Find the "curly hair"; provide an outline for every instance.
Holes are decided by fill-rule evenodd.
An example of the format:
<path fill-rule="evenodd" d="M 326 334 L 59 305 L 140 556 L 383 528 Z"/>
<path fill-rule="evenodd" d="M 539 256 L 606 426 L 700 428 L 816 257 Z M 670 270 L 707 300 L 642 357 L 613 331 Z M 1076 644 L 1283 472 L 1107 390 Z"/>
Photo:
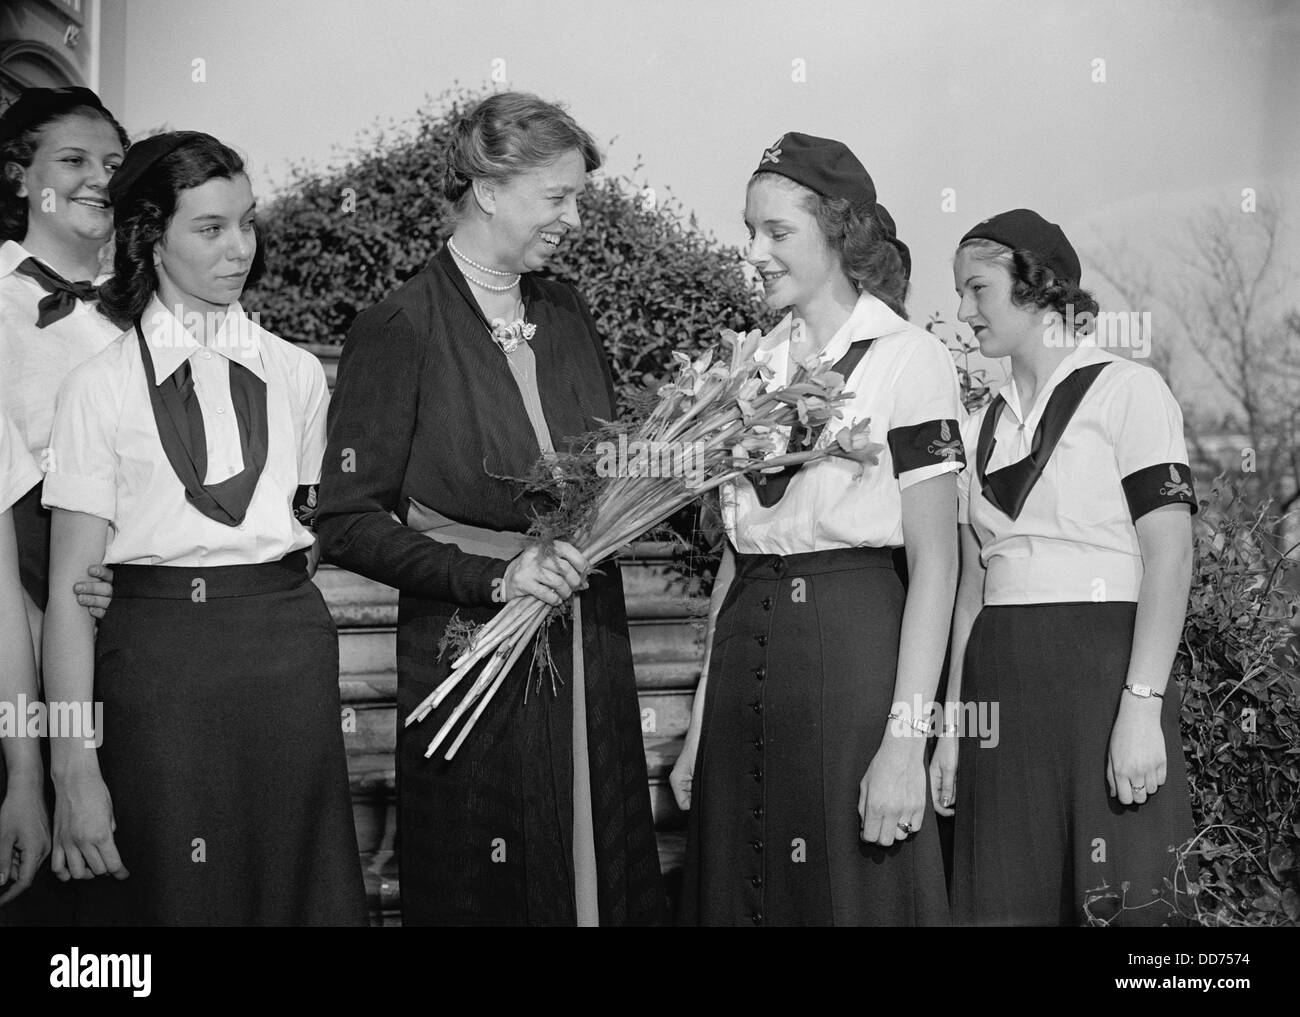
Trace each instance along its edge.
<path fill-rule="evenodd" d="M 870 292 L 901 317 L 906 317 L 905 303 L 909 288 L 908 275 L 901 255 L 877 212 L 874 203 L 852 202 L 848 199 L 826 197 L 783 175 L 761 171 L 751 176 L 750 185 L 761 179 L 770 179 L 799 194 L 802 207 L 814 218 L 821 233 L 838 258 L 843 271 L 860 291 Z"/>
<path fill-rule="evenodd" d="M 77 106 L 60 112 L 28 127 L 25 131 L 0 146 L 0 166 L 4 171 L 0 176 L 0 243 L 10 240 L 21 241 L 26 235 L 28 228 L 28 198 L 18 196 L 19 183 L 8 171 L 9 164 L 13 163 L 24 168 L 30 167 L 45 130 L 53 124 L 74 116 L 82 116 L 102 119 L 114 129 L 125 153 L 130 145 L 128 134 L 117 120 L 102 110 L 89 106 Z"/>
<path fill-rule="evenodd" d="M 1087 315 L 1090 322 L 1098 313 L 1099 305 L 1090 292 L 1067 280 L 1061 280 L 1032 251 L 1012 248 L 994 241 L 976 237 L 959 245 L 957 252 L 967 251 L 976 260 L 1000 265 L 1007 270 L 1012 282 L 1010 300 L 1020 307 L 1032 307 L 1055 312 L 1068 324 L 1076 321 L 1076 315 Z"/>
<path fill-rule="evenodd" d="M 115 209 L 114 273 L 99 289 L 99 310 L 124 329 L 139 319 L 159 286 L 153 258 L 154 247 L 163 237 L 175 213 L 181 192 L 199 186 L 213 179 L 231 179 L 246 174 L 244 162 L 236 152 L 210 135 L 198 134 L 150 166 L 131 187 L 124 203 Z M 264 270 L 265 256 L 260 231 L 255 230 L 257 245 L 245 288 L 252 286 Z"/>
<path fill-rule="evenodd" d="M 503 182 L 522 172 L 548 163 L 569 151 L 576 150 L 582 155 L 587 173 L 598 168 L 603 160 L 593 139 L 561 106 L 547 102 L 532 94 L 520 92 L 499 92 L 469 107 L 455 125 L 446 158 L 443 186 L 444 195 L 453 206 L 452 217 L 456 220 L 462 218 L 472 199 L 471 185 L 475 178 Z"/>

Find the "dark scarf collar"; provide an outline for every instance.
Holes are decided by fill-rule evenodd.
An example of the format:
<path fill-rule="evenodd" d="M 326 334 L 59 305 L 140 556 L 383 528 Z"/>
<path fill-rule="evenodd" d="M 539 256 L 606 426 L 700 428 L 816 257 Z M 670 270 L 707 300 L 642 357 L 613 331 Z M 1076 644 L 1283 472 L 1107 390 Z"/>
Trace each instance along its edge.
<path fill-rule="evenodd" d="M 1018 518 L 1029 495 L 1040 478 L 1051 455 L 1086 393 L 1108 362 L 1086 364 L 1074 370 L 1054 388 L 1035 430 L 1029 454 L 1021 460 L 986 475 L 985 471 L 996 444 L 995 433 L 1005 402 L 1001 393 L 995 396 L 985 415 L 979 435 L 976 454 L 976 479 L 981 486 L 984 497 L 1013 520 Z"/>
<path fill-rule="evenodd" d="M 167 460 L 185 489 L 187 501 L 207 517 L 228 527 L 242 524 L 266 462 L 268 451 L 267 384 L 244 365 L 228 359 L 231 397 L 238 428 L 244 468 L 241 472 L 218 483 L 206 484 L 207 462 L 206 435 L 202 412 L 193 382 L 188 358 L 173 373 L 158 383 L 151 350 L 138 319 L 135 326 L 156 426 Z"/>

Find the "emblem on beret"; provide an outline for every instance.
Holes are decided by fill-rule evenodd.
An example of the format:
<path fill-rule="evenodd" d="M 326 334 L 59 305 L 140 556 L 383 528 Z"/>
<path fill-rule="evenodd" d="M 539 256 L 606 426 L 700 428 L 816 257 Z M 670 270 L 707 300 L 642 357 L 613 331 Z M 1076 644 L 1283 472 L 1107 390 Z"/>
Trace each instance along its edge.
<path fill-rule="evenodd" d="M 785 135 L 782 135 L 775 143 L 764 151 L 760 164 L 762 165 L 770 162 L 774 164 L 779 163 L 779 159 L 782 153 L 781 146 L 784 140 Z"/>

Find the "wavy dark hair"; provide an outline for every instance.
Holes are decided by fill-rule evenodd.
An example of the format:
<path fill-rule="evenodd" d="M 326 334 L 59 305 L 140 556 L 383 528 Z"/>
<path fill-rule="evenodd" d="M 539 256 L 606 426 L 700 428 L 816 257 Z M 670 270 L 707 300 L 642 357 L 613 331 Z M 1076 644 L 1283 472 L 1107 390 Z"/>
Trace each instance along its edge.
<path fill-rule="evenodd" d="M 141 316 L 159 286 L 153 259 L 154 247 L 163 237 L 174 216 L 181 192 L 199 186 L 213 179 L 231 179 L 246 174 L 245 163 L 236 152 L 210 135 L 198 133 L 150 167 L 131 185 L 125 204 L 115 209 L 114 273 L 100 288 L 100 311 L 121 327 L 128 328 Z M 245 289 L 252 287 L 265 268 L 265 252 L 260 229 L 255 229 L 257 246 Z"/>
<path fill-rule="evenodd" d="M 977 260 L 1000 265 L 1007 270 L 1012 282 L 1010 298 L 1015 305 L 1054 311 L 1066 322 L 1071 324 L 1075 321 L 1074 315 L 1087 314 L 1090 320 L 1096 316 L 1100 306 L 1090 292 L 1067 280 L 1062 280 L 1031 251 L 1011 248 L 995 241 L 983 238 L 974 238 L 959 245 L 957 252 L 967 251 Z"/>
<path fill-rule="evenodd" d="M 7 172 L 10 162 L 26 168 L 30 167 L 45 130 L 51 125 L 73 116 L 82 116 L 100 118 L 109 124 L 117 134 L 125 153 L 129 148 L 129 137 L 121 125 L 112 115 L 91 106 L 78 106 L 63 110 L 29 127 L 20 134 L 0 146 L 0 243 L 10 240 L 21 241 L 26 235 L 28 228 L 28 199 L 18 195 L 19 183 Z"/>
<path fill-rule="evenodd" d="M 889 233 L 876 212 L 875 203 L 853 202 L 848 199 L 826 197 L 783 175 L 760 170 L 751 177 L 750 184 L 762 179 L 771 179 L 800 194 L 801 205 L 815 220 L 824 238 L 838 257 L 842 270 L 860 291 L 870 292 L 901 317 L 906 317 L 905 303 L 909 288 L 908 274 L 899 251 L 891 241 Z"/>
<path fill-rule="evenodd" d="M 563 107 L 524 92 L 499 92 L 470 106 L 455 125 L 447 153 L 443 185 L 444 195 L 452 205 L 452 219 L 462 218 L 471 199 L 471 184 L 476 178 L 503 182 L 524 171 L 550 162 L 568 151 L 575 150 L 582 155 L 587 173 L 599 168 L 603 159 L 594 141 Z"/>

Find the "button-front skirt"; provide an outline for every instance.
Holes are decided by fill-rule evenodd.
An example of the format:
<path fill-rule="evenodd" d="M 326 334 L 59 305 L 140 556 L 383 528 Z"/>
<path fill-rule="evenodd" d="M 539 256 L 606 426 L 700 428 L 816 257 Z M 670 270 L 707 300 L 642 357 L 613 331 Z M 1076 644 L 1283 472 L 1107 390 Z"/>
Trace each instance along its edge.
<path fill-rule="evenodd" d="M 860 782 L 883 737 L 893 703 L 904 593 L 888 549 L 860 548 L 782 556 L 737 555 L 737 572 L 717 620 L 706 692 L 705 714 L 694 774 L 680 919 L 686 925 L 850 925 L 911 926 L 948 924 L 948 911 L 939 839 L 933 815 L 928 813 L 920 831 L 888 848 L 862 843 L 857 807 Z"/>

